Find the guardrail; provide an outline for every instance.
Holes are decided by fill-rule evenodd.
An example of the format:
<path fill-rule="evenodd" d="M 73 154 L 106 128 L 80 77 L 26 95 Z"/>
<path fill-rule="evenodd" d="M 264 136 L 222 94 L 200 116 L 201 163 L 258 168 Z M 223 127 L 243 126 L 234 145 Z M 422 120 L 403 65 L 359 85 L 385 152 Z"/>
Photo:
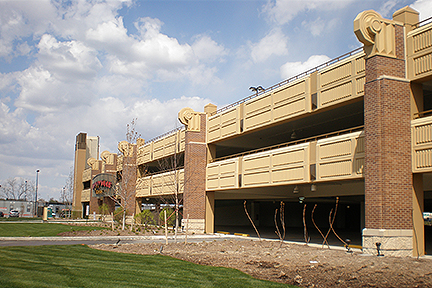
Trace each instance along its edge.
<path fill-rule="evenodd" d="M 223 107 L 212 113 L 209 115 L 211 116 L 222 112 L 238 105 L 245 102 L 258 96 L 269 92 L 270 91 L 274 90 L 294 81 L 320 70 L 355 54 L 364 47 L 359 47 L 349 52 L 335 58 L 315 67 L 297 75 L 287 79 L 274 85 L 249 96 L 238 101 Z"/>

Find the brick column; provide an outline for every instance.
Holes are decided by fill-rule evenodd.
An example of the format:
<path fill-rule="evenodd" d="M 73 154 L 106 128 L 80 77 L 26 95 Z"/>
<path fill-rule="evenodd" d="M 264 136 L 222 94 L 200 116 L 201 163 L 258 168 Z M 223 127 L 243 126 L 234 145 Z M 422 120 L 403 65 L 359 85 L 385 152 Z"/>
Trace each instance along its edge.
<path fill-rule="evenodd" d="M 412 255 L 412 170 L 411 166 L 410 93 L 409 81 L 405 77 L 404 34 L 402 26 L 395 25 L 395 38 L 396 58 L 379 55 L 375 55 L 366 59 L 366 77 L 364 103 L 365 138 L 366 140 L 365 153 L 365 228 L 363 232 L 363 251 L 373 254 L 377 253 L 376 243 L 381 243 L 381 249 L 385 255 Z"/>
<path fill-rule="evenodd" d="M 189 222 L 188 231 L 204 232 L 205 226 L 206 191 L 206 170 L 207 158 L 206 154 L 207 150 L 206 143 L 206 114 L 200 114 L 200 127 L 199 131 L 195 131 L 187 130 L 185 137 L 185 163 L 184 167 L 185 172 L 184 195 L 184 218 L 189 214 Z"/>

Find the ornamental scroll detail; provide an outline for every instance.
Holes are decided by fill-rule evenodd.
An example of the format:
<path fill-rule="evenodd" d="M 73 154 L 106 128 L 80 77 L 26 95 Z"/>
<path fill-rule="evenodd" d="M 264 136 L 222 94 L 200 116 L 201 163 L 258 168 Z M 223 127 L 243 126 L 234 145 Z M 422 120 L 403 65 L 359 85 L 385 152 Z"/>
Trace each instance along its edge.
<path fill-rule="evenodd" d="M 178 118 L 181 123 L 187 126 L 187 130 L 190 131 L 200 131 L 200 112 L 196 112 L 191 108 L 187 107 L 182 109 L 181 109 L 179 113 L 178 114 Z"/>
<path fill-rule="evenodd" d="M 364 44 L 364 51 L 368 58 L 377 55 L 396 58 L 395 31 L 395 21 L 385 19 L 378 13 L 372 10 L 367 10 L 357 15 L 354 21 L 354 32 L 359 41 Z"/>

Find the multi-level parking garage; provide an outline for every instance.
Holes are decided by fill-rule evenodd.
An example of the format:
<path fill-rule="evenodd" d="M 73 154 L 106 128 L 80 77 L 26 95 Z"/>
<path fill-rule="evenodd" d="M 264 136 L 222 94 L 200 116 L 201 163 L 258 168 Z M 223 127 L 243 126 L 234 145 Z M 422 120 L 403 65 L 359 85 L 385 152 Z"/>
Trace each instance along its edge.
<path fill-rule="evenodd" d="M 323 239 L 316 227 L 325 235 L 331 224 L 342 241 L 349 237 L 354 244 L 362 245 L 365 252 L 376 253 L 376 244 L 380 243 L 385 255 L 421 255 L 431 250 L 432 235 L 423 221 L 423 212 L 432 211 L 432 69 L 432 23 L 419 22 L 417 12 L 407 7 L 394 13 L 392 20 L 384 19 L 374 11 L 361 12 L 354 21 L 354 31 L 363 47 L 297 76 L 265 89 L 257 89 L 257 93 L 221 109 L 209 103 L 201 113 L 186 107 L 179 112 L 179 119 L 185 126 L 146 142 L 139 140 L 132 150 L 136 152 L 136 213 L 146 204 L 158 205 L 163 202 L 180 203 L 184 218 L 188 217 L 190 230 L 211 233 L 217 231 L 255 233 L 244 208 L 262 235 L 276 237 L 275 230 L 285 227 L 286 239 L 302 240 L 306 231 L 312 242 L 322 243 Z M 76 182 L 81 184 L 98 173 L 110 171 L 115 174 L 122 170 L 122 159 L 107 151 L 100 160 L 91 160 L 86 170 L 82 163 Z M 89 203 L 90 211 L 96 210 L 102 199 L 92 200 L 91 192 L 77 189 L 76 203 Z M 281 206 L 284 212 L 282 226 L 280 214 Z M 331 232 L 332 241 L 339 241 Z"/>

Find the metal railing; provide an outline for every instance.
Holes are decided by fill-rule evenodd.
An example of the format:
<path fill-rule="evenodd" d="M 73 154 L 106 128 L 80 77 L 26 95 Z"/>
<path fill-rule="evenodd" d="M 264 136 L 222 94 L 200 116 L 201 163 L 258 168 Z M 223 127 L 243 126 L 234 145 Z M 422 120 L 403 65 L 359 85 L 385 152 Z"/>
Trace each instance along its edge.
<path fill-rule="evenodd" d="M 432 17 L 430 17 L 428 18 L 423 20 L 413 25 L 414 29 L 416 29 L 426 25 L 430 23 L 428 22 L 432 23 Z"/>
<path fill-rule="evenodd" d="M 147 143 L 153 142 L 160 139 L 165 137 L 178 131 L 179 131 L 186 127 L 184 125 L 179 127 L 178 127 L 174 129 L 163 134 L 153 138 L 147 141 L 146 141 L 144 145 L 149 144 Z"/>
<path fill-rule="evenodd" d="M 222 112 L 238 105 L 245 102 L 258 96 L 269 92 L 287 84 L 306 76 L 322 69 L 351 56 L 355 54 L 364 47 L 360 47 L 351 51 L 317 66 L 302 73 L 287 79 L 274 85 L 249 96 L 238 101 L 223 107 L 212 113 L 209 115 L 212 116 Z"/>
<path fill-rule="evenodd" d="M 361 126 L 358 126 L 351 128 L 337 131 L 329 133 L 302 139 L 296 140 L 275 145 L 244 152 L 231 155 L 210 160 L 210 164 L 211 163 L 228 159 L 235 158 L 248 155 L 266 151 L 281 148 L 295 145 L 308 142 L 314 141 L 318 141 L 318 140 L 336 136 L 343 134 L 348 134 L 353 132 L 362 130 L 364 129 L 364 125 Z"/>

